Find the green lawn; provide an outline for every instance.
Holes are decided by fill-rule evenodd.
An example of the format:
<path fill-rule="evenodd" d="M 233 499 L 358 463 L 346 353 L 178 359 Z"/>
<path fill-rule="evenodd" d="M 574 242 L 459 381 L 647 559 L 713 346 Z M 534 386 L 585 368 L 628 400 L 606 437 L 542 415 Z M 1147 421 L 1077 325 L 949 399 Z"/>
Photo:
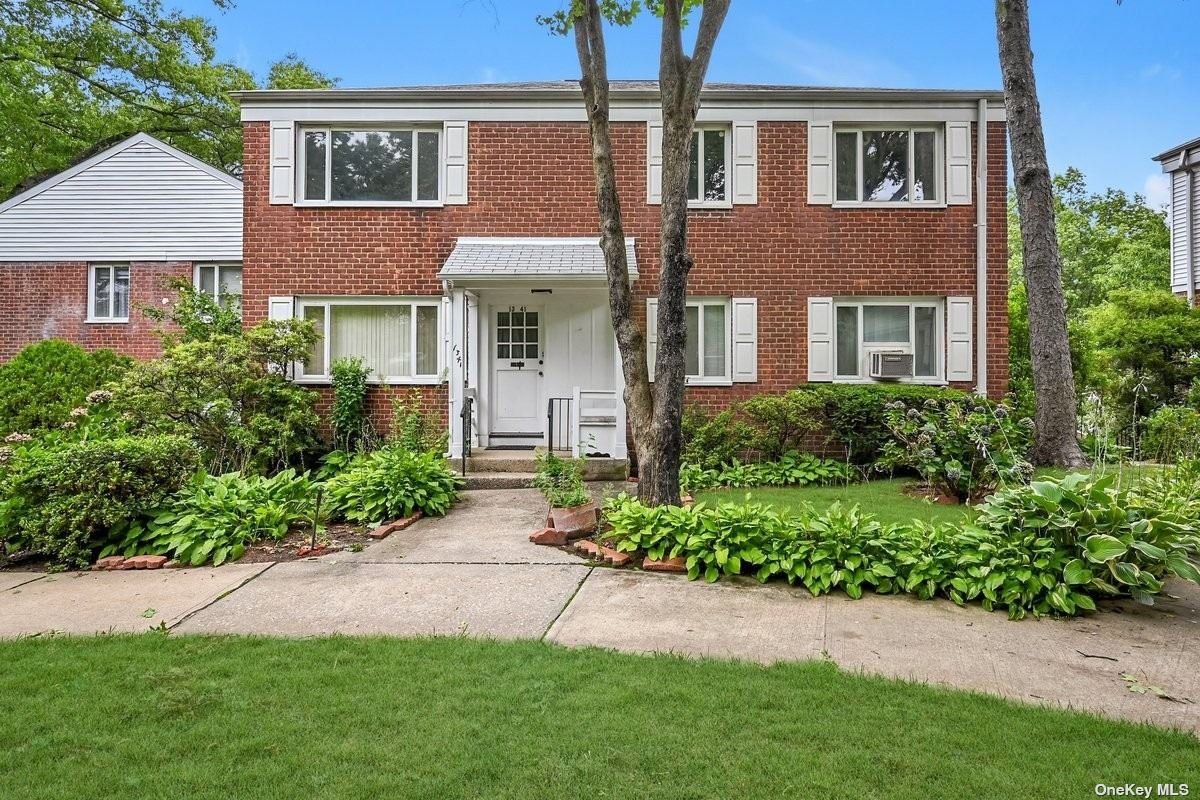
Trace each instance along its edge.
<path fill-rule="evenodd" d="M 1010 703 L 998 699 L 842 673 L 826 662 L 765 667 L 741 663 L 622 655 L 600 650 L 570 650 L 533 642 L 505 644 L 463 639 L 328 639 L 288 640 L 145 636 L 34 639 L 0 644 L 0 747 L 4 798 L 452 798 L 465 797 L 530 798 L 969 798 L 1092 797 L 1094 785 L 1195 780 L 1200 773 L 1200 742 L 1189 735 Z"/>
<path fill-rule="evenodd" d="M 742 501 L 748 493 L 752 498 L 783 511 L 806 502 L 821 510 L 838 501 L 846 505 L 857 504 L 874 515 L 881 523 L 906 522 L 917 519 L 933 522 L 958 521 L 971 512 L 963 506 L 939 505 L 902 493 L 901 487 L 913 483 L 913 479 L 884 479 L 846 485 L 820 487 L 739 489 L 698 492 L 695 498 L 710 503 L 725 501 Z"/>

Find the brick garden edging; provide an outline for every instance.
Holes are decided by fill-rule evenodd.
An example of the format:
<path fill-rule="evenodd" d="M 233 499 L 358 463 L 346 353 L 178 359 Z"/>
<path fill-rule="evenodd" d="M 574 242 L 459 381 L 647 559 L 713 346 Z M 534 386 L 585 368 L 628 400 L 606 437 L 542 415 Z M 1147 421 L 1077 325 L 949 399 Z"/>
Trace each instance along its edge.
<path fill-rule="evenodd" d="M 409 516 L 381 525 L 367 534 L 370 538 L 380 540 L 385 538 L 393 533 L 401 531 L 406 529 L 423 517 L 423 512 L 417 511 Z"/>
<path fill-rule="evenodd" d="M 131 570 L 136 569 L 158 569 L 167 565 L 168 557 L 159 555 L 142 555 L 127 558 L 120 556 L 111 556 L 100 559 L 92 565 L 91 570 L 96 571 Z"/>

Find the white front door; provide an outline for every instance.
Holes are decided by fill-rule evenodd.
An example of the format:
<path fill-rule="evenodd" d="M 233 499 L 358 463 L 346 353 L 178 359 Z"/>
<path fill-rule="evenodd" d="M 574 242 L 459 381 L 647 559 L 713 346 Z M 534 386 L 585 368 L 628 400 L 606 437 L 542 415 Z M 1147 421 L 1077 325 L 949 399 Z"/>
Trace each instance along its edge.
<path fill-rule="evenodd" d="M 491 445 L 534 445 L 543 442 L 545 414 L 542 407 L 543 361 L 543 333 L 544 317 L 541 306 L 510 305 L 492 307 L 491 361 L 492 365 L 491 418 Z"/>

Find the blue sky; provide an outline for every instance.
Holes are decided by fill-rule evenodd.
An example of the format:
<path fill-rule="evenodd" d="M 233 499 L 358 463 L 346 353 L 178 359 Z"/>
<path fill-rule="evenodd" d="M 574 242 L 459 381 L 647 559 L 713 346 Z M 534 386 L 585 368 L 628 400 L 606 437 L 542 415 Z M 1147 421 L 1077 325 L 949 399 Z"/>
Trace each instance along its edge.
<path fill-rule="evenodd" d="M 1074 165 L 1084 171 L 1093 189 L 1111 186 L 1148 194 L 1153 206 L 1165 201 L 1165 184 L 1150 156 L 1200 134 L 1200 49 L 1190 47 L 1200 26 L 1200 3 L 1184 0 L 1031 0 L 1035 59 L 1051 166 L 1057 172 Z M 262 75 L 272 61 L 291 50 L 350 87 L 575 78 L 578 68 L 571 41 L 549 35 L 534 22 L 535 15 L 559 8 L 562 0 L 374 0 L 337 3 L 324 0 L 244 0 L 232 10 L 219 12 L 206 0 L 175 0 L 184 10 L 208 16 L 218 26 L 220 54 Z M 955 88 L 1000 88 L 991 0 L 734 0 L 710 67 L 710 80 L 743 82 Z M 647 16 L 631 28 L 609 32 L 609 69 L 613 78 L 655 77 L 658 24 Z"/>

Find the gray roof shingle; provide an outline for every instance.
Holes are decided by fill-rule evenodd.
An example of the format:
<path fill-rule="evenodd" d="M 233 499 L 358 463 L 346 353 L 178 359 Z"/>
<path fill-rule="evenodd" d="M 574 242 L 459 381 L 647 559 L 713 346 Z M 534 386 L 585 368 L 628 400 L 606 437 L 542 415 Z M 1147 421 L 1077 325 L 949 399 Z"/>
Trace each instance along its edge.
<path fill-rule="evenodd" d="M 553 278 L 558 279 L 604 279 L 606 275 L 605 259 L 597 238 L 464 237 L 460 237 L 439 273 L 441 279 L 505 279 Z M 633 238 L 626 238 L 626 249 L 630 278 L 638 276 Z"/>

